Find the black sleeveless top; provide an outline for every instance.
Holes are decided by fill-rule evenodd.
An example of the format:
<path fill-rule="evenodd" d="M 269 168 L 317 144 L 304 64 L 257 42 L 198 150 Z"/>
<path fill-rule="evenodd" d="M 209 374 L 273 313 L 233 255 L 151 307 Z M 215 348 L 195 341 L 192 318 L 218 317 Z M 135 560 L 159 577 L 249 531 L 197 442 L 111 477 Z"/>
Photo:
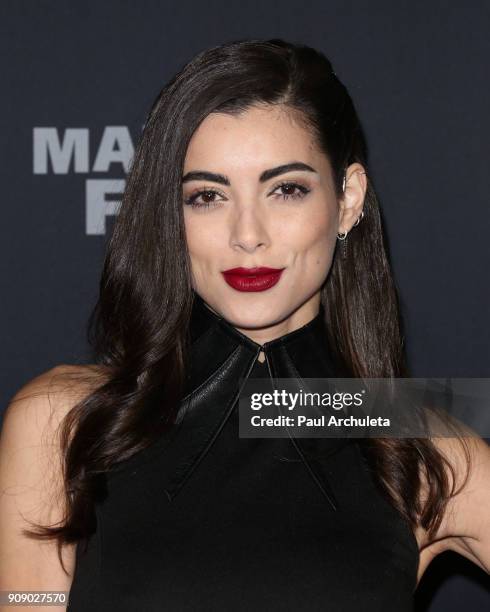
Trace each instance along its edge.
<path fill-rule="evenodd" d="M 419 557 L 418 545 L 410 528 L 379 490 L 363 454 L 361 439 L 240 438 L 238 432 L 238 386 L 249 377 L 316 378 L 340 376 L 327 340 L 322 311 L 305 326 L 260 346 L 209 309 L 202 299 L 195 293 L 190 332 L 192 341 L 189 376 L 178 424 L 149 447 L 116 466 L 106 476 L 105 498 L 96 502 L 97 530 L 89 539 L 87 549 L 77 548 L 75 576 L 69 593 L 69 612 L 90 611 L 240 612 L 261 611 L 412 612 Z M 261 364 L 257 358 L 263 349 L 267 360 Z"/>

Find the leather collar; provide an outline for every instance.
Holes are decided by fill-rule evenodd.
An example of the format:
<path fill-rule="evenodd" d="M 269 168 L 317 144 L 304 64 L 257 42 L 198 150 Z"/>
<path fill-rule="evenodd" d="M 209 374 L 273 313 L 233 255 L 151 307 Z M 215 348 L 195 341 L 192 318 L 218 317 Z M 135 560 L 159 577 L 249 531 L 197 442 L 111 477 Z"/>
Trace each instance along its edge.
<path fill-rule="evenodd" d="M 190 350 L 189 369 L 183 401 L 166 447 L 166 462 L 177 467 L 163 478 L 163 485 L 169 500 L 173 500 L 189 477 L 209 450 L 236 405 L 242 388 L 250 374 L 261 349 L 265 352 L 271 378 L 308 378 L 337 377 L 345 375 L 338 365 L 328 344 L 323 307 L 311 321 L 302 327 L 264 344 L 260 345 L 243 334 L 227 321 L 209 308 L 195 291 L 189 332 L 190 336 Z M 334 510 L 339 507 L 328 478 L 326 470 L 318 456 L 318 449 L 323 459 L 352 441 L 344 438 L 300 439 L 290 437 L 291 442 L 312 477 Z"/>

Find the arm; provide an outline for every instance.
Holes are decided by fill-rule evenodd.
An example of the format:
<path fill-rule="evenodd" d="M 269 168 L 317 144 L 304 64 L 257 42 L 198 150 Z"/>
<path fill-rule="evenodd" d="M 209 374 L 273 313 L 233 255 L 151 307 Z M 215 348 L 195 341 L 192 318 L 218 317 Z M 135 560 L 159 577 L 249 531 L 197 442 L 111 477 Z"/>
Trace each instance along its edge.
<path fill-rule="evenodd" d="M 421 574 L 430 561 L 438 554 L 446 550 L 452 550 L 467 558 L 489 574 L 490 572 L 490 447 L 483 439 L 475 435 L 464 439 L 467 445 L 470 456 L 468 479 L 459 493 L 449 500 L 442 521 L 435 538 L 425 544 L 421 552 Z M 455 469 L 457 491 L 463 483 L 467 469 L 467 459 L 459 441 L 453 438 L 436 438 L 432 440 L 437 447 L 448 459 Z"/>
<path fill-rule="evenodd" d="M 12 399 L 5 413 L 0 440 L 0 590 L 51 590 L 69 591 L 73 575 L 76 545 L 65 546 L 62 553 L 63 560 L 69 575 L 65 574 L 60 564 L 55 540 L 42 541 L 29 538 L 21 533 L 22 528 L 32 528 L 26 519 L 46 526 L 62 519 L 64 509 L 63 498 L 62 465 L 57 428 L 67 411 L 81 398 L 76 396 L 65 386 L 58 384 L 65 371 L 77 370 L 77 366 L 58 366 L 36 377 L 21 388 Z M 53 610 L 53 607 L 37 607 L 38 610 Z"/>

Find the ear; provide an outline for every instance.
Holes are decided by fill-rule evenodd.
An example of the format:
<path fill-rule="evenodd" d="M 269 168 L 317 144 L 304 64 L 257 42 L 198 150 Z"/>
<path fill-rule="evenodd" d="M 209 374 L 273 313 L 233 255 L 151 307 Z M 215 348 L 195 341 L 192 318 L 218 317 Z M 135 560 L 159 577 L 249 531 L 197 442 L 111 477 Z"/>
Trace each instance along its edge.
<path fill-rule="evenodd" d="M 339 200 L 339 224 L 338 233 L 349 232 L 360 216 L 364 205 L 364 201 L 367 188 L 366 170 L 362 165 L 356 162 L 350 165 L 346 170 L 345 187 L 343 195 Z"/>

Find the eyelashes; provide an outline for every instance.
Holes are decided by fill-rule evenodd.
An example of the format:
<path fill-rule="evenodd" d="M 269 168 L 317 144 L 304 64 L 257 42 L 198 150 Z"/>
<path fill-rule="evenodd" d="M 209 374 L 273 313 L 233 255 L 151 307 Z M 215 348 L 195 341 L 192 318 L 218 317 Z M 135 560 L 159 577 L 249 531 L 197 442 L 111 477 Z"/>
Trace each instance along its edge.
<path fill-rule="evenodd" d="M 290 193 L 280 193 L 275 195 L 275 199 L 281 198 L 284 200 L 298 200 L 303 198 L 312 190 L 307 187 L 299 183 L 292 181 L 285 181 L 276 186 L 269 195 L 273 195 L 279 189 L 285 189 L 290 191 Z M 202 196 L 207 197 L 217 195 L 225 199 L 225 196 L 220 192 L 213 188 L 202 189 L 193 193 L 188 197 L 184 199 L 184 204 L 185 204 L 193 208 L 208 208 L 218 202 L 215 201 L 205 201 L 199 202 L 198 199 Z"/>

